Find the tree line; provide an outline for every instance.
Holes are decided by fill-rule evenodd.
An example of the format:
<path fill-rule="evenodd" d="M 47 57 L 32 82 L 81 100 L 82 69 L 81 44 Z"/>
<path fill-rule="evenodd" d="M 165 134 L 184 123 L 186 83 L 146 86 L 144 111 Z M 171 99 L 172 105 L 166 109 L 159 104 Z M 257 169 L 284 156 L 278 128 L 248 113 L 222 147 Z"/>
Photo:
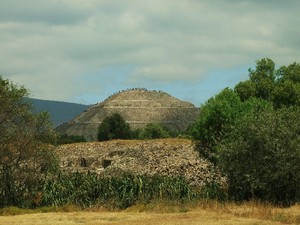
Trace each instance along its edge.
<path fill-rule="evenodd" d="M 228 177 L 228 188 L 225 195 L 229 200 L 240 201 L 255 199 L 281 205 L 289 205 L 300 201 L 300 69 L 300 65 L 296 63 L 276 69 L 275 64 L 271 59 L 265 58 L 257 61 L 255 69 L 249 69 L 249 79 L 239 83 L 232 89 L 226 88 L 203 104 L 197 121 L 191 125 L 184 135 L 193 138 L 199 154 L 214 163 Z M 62 186 L 55 186 L 61 173 L 58 166 L 58 159 L 53 152 L 54 147 L 58 142 L 85 141 L 79 137 L 58 136 L 53 130 L 47 113 L 34 114 L 31 103 L 27 100 L 29 93 L 27 89 L 16 85 L 0 76 L 0 207 L 12 205 L 32 207 L 39 197 L 39 193 L 53 192 Z M 98 130 L 98 140 L 125 139 L 131 138 L 140 139 L 169 137 L 173 135 L 169 131 L 158 124 L 150 124 L 143 129 L 133 131 L 119 114 L 114 114 L 103 121 Z M 214 187 L 208 191 L 216 190 L 211 196 L 218 195 L 219 187 Z M 46 189 L 50 183 L 54 186 L 52 190 Z M 73 178 L 70 176 L 70 181 L 62 184 L 68 186 Z M 46 204 L 56 204 L 54 199 Z M 74 187 L 81 184 L 74 180 Z M 31 203 L 25 204 L 19 204 L 27 201 Z M 48 195 L 41 195 L 42 199 Z"/>
<path fill-rule="evenodd" d="M 178 136 L 178 132 L 169 129 L 159 123 L 149 123 L 143 128 L 136 129 L 132 129 L 122 116 L 118 113 L 114 113 L 110 116 L 108 116 L 100 123 L 102 124 L 98 127 L 97 134 L 97 141 L 107 141 L 115 139 L 130 139 L 141 140 L 150 139 L 169 138 Z M 74 135 L 60 134 L 57 139 L 57 144 L 67 144 L 81 142 L 86 142 L 85 137 L 80 135 Z"/>
<path fill-rule="evenodd" d="M 226 88 L 206 102 L 201 108 L 201 113 L 191 129 L 191 133 L 195 140 L 200 140 L 200 152 L 222 169 L 223 173 L 228 177 L 228 193 L 231 198 L 239 201 L 243 200 L 256 199 L 283 205 L 288 205 L 300 200 L 300 83 L 300 65 L 295 63 L 275 69 L 275 64 L 269 57 L 256 61 L 256 69 L 249 69 L 249 79 L 239 83 L 232 89 Z"/>
<path fill-rule="evenodd" d="M 168 129 L 164 127 L 158 123 L 153 123 L 147 124 L 145 128 L 141 129 L 134 129 L 136 130 L 131 129 L 129 125 L 120 114 L 114 112 L 114 114 L 105 118 L 102 122 L 98 129 L 98 135 L 97 137 L 99 141 L 105 141 L 115 139 L 146 139 L 169 138 L 175 135 Z"/>

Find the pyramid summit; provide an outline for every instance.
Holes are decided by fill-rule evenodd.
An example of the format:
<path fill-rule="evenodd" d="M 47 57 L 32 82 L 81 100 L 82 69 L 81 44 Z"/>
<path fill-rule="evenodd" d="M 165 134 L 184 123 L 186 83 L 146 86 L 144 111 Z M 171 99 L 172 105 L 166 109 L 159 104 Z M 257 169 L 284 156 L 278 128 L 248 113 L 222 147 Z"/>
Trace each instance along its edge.
<path fill-rule="evenodd" d="M 158 123 L 174 131 L 182 131 L 186 129 L 188 125 L 192 123 L 197 117 L 199 113 L 199 108 L 196 108 L 192 103 L 180 100 L 162 91 L 151 91 L 141 88 L 134 88 L 117 92 L 106 99 L 102 102 L 94 105 L 69 122 L 61 125 L 57 128 L 57 131 L 62 134 L 73 135 L 83 135 L 88 141 L 93 141 L 97 140 L 98 127 L 105 118 L 115 113 L 119 113 L 125 120 L 129 124 L 132 129 L 144 128 L 148 123 Z"/>

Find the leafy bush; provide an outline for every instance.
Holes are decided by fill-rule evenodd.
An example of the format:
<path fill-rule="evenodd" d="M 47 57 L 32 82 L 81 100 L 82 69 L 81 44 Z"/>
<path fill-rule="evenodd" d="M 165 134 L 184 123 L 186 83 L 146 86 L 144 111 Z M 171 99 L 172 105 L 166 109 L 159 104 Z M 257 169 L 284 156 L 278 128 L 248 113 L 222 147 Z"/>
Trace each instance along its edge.
<path fill-rule="evenodd" d="M 66 144 L 75 143 L 82 142 L 86 142 L 86 138 L 85 140 L 84 136 L 75 135 L 71 135 L 63 134 L 64 135 L 60 135 L 57 141 L 58 146 L 59 145 Z"/>
<path fill-rule="evenodd" d="M 229 195 L 236 200 L 248 200 L 252 198 L 283 205 L 288 205 L 298 200 L 300 195 L 300 141 L 300 109 L 296 107 L 291 107 L 278 110 L 268 108 L 266 109 L 261 108 L 254 113 L 248 115 L 240 120 L 235 126 L 230 134 L 225 139 L 220 146 L 220 164 L 224 172 L 228 175 L 229 181 Z"/>
<path fill-rule="evenodd" d="M 144 129 L 143 128 L 139 134 L 139 139 L 154 139 L 163 138 L 167 138 L 171 137 L 168 130 L 159 124 L 157 123 L 149 123 L 151 124 L 147 124 L 147 125 Z"/>
<path fill-rule="evenodd" d="M 105 141 L 115 139 L 129 139 L 131 136 L 131 130 L 129 126 L 121 115 L 117 113 L 116 113 L 111 116 L 105 118 L 102 122 L 98 129 L 98 140 L 101 141 Z"/>

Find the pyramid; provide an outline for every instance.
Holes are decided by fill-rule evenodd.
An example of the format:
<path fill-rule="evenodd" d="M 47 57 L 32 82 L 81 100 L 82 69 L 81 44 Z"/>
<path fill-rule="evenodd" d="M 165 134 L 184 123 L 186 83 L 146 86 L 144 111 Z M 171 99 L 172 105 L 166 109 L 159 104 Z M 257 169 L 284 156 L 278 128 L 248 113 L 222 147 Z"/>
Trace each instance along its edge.
<path fill-rule="evenodd" d="M 182 131 L 186 129 L 188 125 L 195 121 L 199 113 L 199 108 L 196 108 L 192 103 L 180 100 L 162 91 L 151 91 L 144 89 L 135 88 L 121 91 L 112 95 L 102 102 L 94 105 L 72 120 L 57 127 L 57 131 L 62 134 L 73 135 L 82 135 L 89 141 L 96 141 L 98 128 L 102 121 L 108 116 L 110 116 L 115 113 L 119 113 L 125 120 L 129 124 L 132 129 L 144 128 L 148 123 L 158 123 L 173 131 Z"/>

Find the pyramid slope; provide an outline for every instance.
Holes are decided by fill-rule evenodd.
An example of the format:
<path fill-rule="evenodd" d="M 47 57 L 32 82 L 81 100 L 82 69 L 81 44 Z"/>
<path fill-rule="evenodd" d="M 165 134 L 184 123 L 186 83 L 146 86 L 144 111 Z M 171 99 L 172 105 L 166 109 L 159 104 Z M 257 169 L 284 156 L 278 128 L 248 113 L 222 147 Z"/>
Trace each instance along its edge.
<path fill-rule="evenodd" d="M 103 120 L 114 113 L 119 113 L 131 127 L 133 129 L 142 128 L 151 123 L 159 123 L 175 131 L 183 131 L 190 123 L 194 121 L 199 113 L 199 109 L 195 107 L 192 103 L 182 101 L 164 92 L 158 91 L 150 91 L 143 89 L 131 89 L 129 90 L 119 92 L 109 97 L 101 103 L 96 104 L 85 111 L 73 120 L 58 127 L 57 130 L 61 133 L 65 133 L 69 135 L 83 135 L 88 140 L 97 140 L 97 129 Z"/>

